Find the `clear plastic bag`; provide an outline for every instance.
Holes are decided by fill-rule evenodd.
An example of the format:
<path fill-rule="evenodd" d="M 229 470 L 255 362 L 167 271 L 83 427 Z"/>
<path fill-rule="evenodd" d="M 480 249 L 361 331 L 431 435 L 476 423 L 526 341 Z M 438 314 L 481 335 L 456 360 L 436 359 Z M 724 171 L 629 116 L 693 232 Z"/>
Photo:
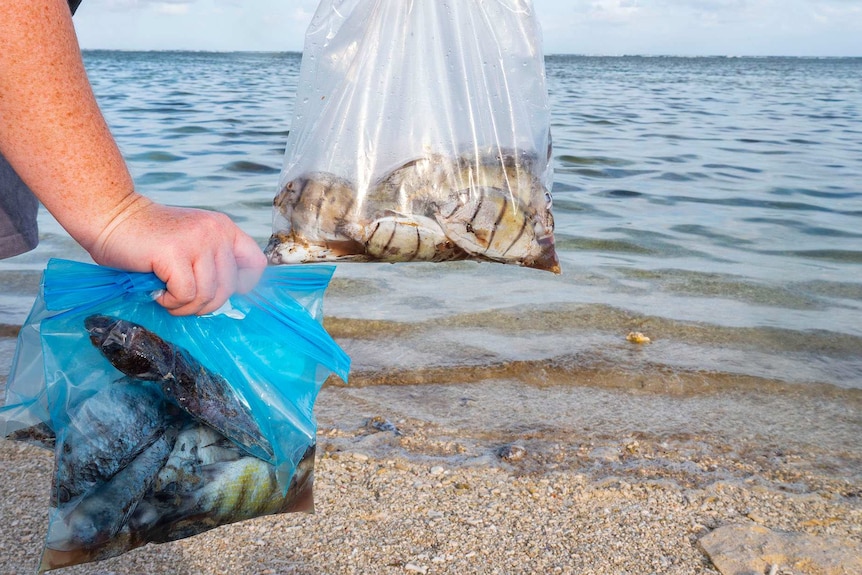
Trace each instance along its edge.
<path fill-rule="evenodd" d="M 273 212 L 273 234 L 265 252 L 273 264 L 319 261 L 439 261 L 470 259 L 516 264 L 560 273 L 554 242 L 550 191 L 552 178 L 550 120 L 540 33 L 530 0 L 322 0 L 307 32 L 295 110 Z"/>
<path fill-rule="evenodd" d="M 313 404 L 324 381 L 332 372 L 346 381 L 350 360 L 322 327 L 322 296 L 334 270 L 332 266 L 267 267 L 258 286 L 249 294 L 235 295 L 218 312 L 205 316 L 173 317 L 152 298 L 165 285 L 152 274 L 130 273 L 77 262 L 51 259 L 44 274 L 39 297 L 21 331 L 0 416 L 0 428 L 6 438 L 32 442 L 54 450 L 55 460 L 48 528 L 40 571 L 113 557 L 141 545 L 184 538 L 224 524 L 273 513 L 313 510 L 313 473 L 316 432 Z"/>

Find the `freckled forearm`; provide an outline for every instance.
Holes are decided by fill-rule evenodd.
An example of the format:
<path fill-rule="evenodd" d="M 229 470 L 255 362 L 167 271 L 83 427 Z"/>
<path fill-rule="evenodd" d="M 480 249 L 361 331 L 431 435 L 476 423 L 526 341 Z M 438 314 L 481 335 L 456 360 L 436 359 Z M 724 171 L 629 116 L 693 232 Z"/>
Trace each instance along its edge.
<path fill-rule="evenodd" d="M 25 2 L 0 2 L 0 150 L 45 206 L 78 242 L 88 249 L 95 243 L 100 233 L 128 206 L 141 200 L 134 192 L 133 182 L 120 152 L 97 105 L 84 68 L 66 0 L 29 0 Z"/>

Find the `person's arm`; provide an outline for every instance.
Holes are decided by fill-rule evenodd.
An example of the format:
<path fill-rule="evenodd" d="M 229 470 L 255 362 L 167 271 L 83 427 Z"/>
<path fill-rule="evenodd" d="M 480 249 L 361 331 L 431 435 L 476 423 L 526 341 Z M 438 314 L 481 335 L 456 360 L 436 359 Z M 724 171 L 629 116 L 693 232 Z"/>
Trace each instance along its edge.
<path fill-rule="evenodd" d="M 28 186 L 65 229 L 100 264 L 135 271 L 153 272 L 167 283 L 167 292 L 158 301 L 176 315 L 207 313 L 218 308 L 235 291 L 248 291 L 256 284 L 266 264 L 261 248 L 226 216 L 215 212 L 161 206 L 136 193 L 130 173 L 99 109 L 85 72 L 67 0 L 31 0 L 0 3 L 0 150 Z"/>

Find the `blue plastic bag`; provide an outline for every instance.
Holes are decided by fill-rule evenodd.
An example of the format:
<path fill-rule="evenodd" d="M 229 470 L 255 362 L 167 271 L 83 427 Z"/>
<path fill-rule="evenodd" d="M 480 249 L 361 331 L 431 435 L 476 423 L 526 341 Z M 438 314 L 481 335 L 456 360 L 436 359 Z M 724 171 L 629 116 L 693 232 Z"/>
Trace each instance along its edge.
<path fill-rule="evenodd" d="M 55 462 L 49 526 L 40 571 L 112 557 L 147 543 L 181 539 L 224 524 L 272 513 L 313 510 L 312 484 L 316 425 L 312 407 L 324 380 L 333 373 L 346 382 L 350 360 L 322 327 L 322 298 L 335 267 L 328 266 L 267 267 L 258 286 L 248 294 L 235 294 L 218 312 L 205 316 L 173 317 L 153 299 L 165 285 L 152 274 L 131 273 L 82 263 L 55 259 L 48 263 L 36 303 L 21 331 L 6 390 L 5 406 L 0 410 L 0 429 L 7 438 L 34 442 L 55 450 Z"/>

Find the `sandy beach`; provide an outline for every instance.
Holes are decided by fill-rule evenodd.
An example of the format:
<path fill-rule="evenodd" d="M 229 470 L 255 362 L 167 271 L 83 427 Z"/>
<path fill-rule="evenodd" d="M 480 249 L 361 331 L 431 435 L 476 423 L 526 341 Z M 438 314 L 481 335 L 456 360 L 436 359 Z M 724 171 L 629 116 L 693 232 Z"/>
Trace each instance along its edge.
<path fill-rule="evenodd" d="M 862 573 L 862 393 L 821 386 L 815 389 L 765 381 L 759 386 L 728 380 L 707 390 L 695 384 L 704 378 L 695 373 L 674 375 L 593 373 L 570 386 L 537 387 L 516 379 L 415 385 L 373 385 L 374 378 L 357 374 L 351 386 L 326 385 L 316 406 L 319 427 L 315 482 L 316 513 L 270 516 L 224 527 L 180 542 L 149 546 L 103 562 L 54 571 L 71 574 L 171 574 L 232 575 L 410 573 L 781 574 Z M 45 531 L 52 454 L 23 444 L 1 441 L 0 458 L 5 493 L 0 502 L 0 574 L 17 575 L 35 572 Z"/>
<path fill-rule="evenodd" d="M 489 263 L 340 264 L 326 293 L 326 328 L 352 360 L 349 386 L 331 382 L 318 395 L 315 513 L 262 517 L 173 543 L 148 546 L 107 561 L 56 571 L 68 575 L 507 574 L 862 575 L 862 235 L 859 58 L 554 56 L 545 59 L 552 109 L 554 238 L 564 273 L 560 275 Z M 93 50 L 83 54 L 97 97 L 140 191 L 158 202 L 227 213 L 263 247 L 272 233 L 272 209 L 299 87 L 300 53 Z M 53 453 L 0 439 L 0 575 L 35 573 L 46 531 Z M 49 258 L 88 260 L 88 256 L 44 209 L 38 249 L 0 262 L 0 391 L 12 361 L 17 331 L 29 313 Z M 639 346 L 625 339 L 630 331 L 644 332 L 653 343 Z"/>

